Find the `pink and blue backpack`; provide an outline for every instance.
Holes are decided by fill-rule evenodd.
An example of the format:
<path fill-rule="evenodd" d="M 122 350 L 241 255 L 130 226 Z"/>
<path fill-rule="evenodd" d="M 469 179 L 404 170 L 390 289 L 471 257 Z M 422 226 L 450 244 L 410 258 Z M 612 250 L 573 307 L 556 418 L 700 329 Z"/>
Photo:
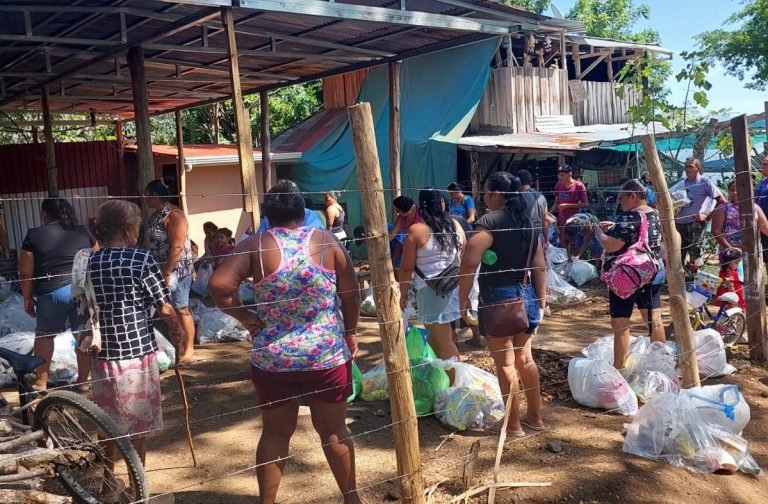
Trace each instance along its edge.
<path fill-rule="evenodd" d="M 640 288 L 652 282 L 659 270 L 659 260 L 651 250 L 648 241 L 648 222 L 644 212 L 638 210 L 641 220 L 638 241 L 630 246 L 624 253 L 614 259 L 609 269 L 604 271 L 601 276 L 612 292 L 622 299 L 628 299 Z"/>

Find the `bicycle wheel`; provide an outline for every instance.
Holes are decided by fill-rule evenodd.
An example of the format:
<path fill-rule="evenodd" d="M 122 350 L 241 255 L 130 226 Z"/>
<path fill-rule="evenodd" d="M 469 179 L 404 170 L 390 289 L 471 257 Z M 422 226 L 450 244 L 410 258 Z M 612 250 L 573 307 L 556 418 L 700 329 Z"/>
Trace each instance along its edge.
<path fill-rule="evenodd" d="M 743 334 L 746 327 L 746 318 L 743 312 L 736 312 L 729 316 L 724 314 L 725 320 L 717 325 L 716 329 L 721 335 L 725 345 L 732 345 L 738 342 Z"/>
<path fill-rule="evenodd" d="M 80 395 L 69 391 L 56 391 L 45 396 L 34 410 L 35 427 L 46 432 L 53 447 L 79 451 L 86 454 L 75 463 L 57 467 L 57 477 L 78 502 L 90 504 L 111 504 L 122 501 L 131 502 L 145 502 L 148 498 L 148 489 L 143 467 L 138 455 L 129 440 L 109 416 L 94 403 Z M 110 450 L 114 453 L 112 462 L 108 457 Z"/>

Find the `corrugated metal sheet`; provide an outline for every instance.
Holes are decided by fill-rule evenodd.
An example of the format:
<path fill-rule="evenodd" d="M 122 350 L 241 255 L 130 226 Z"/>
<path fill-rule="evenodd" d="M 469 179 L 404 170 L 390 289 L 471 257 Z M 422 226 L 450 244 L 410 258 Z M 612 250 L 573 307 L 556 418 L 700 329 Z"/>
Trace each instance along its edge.
<path fill-rule="evenodd" d="M 50 81 L 52 109 L 58 111 L 91 111 L 129 117 L 133 115 L 132 95 L 125 53 L 128 46 L 140 44 L 144 47 L 151 112 L 156 113 L 229 98 L 230 88 L 226 53 L 211 53 L 203 48 L 201 26 L 207 26 L 209 50 L 223 50 L 225 46 L 217 3 L 191 3 L 169 0 L 134 0 L 115 6 L 114 2 L 103 0 L 79 1 L 60 1 L 60 10 L 30 13 L 34 37 L 66 37 L 77 42 L 36 39 L 4 40 L 0 45 L 0 66 L 4 72 L 5 97 L 0 97 L 0 104 L 7 110 L 40 110 L 38 91 L 41 82 Z M 493 36 L 471 31 L 299 14 L 284 7 L 285 11 L 269 12 L 235 7 L 236 39 L 240 50 L 256 51 L 239 57 L 242 86 L 246 93 L 275 88 L 297 81 L 339 74 Z M 535 30 L 545 26 L 562 26 L 563 20 L 553 20 L 484 0 L 464 0 L 472 6 L 457 6 L 434 0 L 407 0 L 407 11 L 453 16 L 456 22 L 476 21 L 487 25 L 505 23 L 504 30 L 528 29 Z M 23 1 L 0 16 L 0 36 L 24 37 Z M 348 0 L 337 4 L 397 8 L 399 4 L 390 0 Z M 131 9 L 125 16 L 128 43 L 121 47 L 110 45 L 121 38 L 118 8 Z M 387 55 L 360 62 L 362 54 L 354 48 L 374 50 Z M 313 42 L 342 44 L 348 48 L 328 48 Z M 150 48 L 152 43 L 177 46 L 173 48 Z M 181 20 L 189 21 L 188 26 L 171 30 Z M 48 54 L 52 73 L 48 73 L 44 49 Z M 101 44 L 86 44 L 82 39 L 95 40 Z M 14 50 L 21 45 L 35 50 Z M 180 50 L 180 45 L 200 50 Z"/>
<path fill-rule="evenodd" d="M 589 147 L 584 147 L 580 144 L 592 142 L 589 138 L 561 134 L 547 133 L 518 133 L 512 134 L 489 136 L 472 136 L 462 138 L 457 144 L 462 147 L 469 147 L 471 151 L 475 148 L 489 148 L 493 149 L 502 148 L 510 148 L 536 150 L 568 151 L 589 150 Z"/>
<path fill-rule="evenodd" d="M 567 41 L 597 48 L 632 49 L 640 49 L 662 54 L 672 55 L 675 51 L 661 47 L 657 45 L 648 44 L 644 44 L 607 39 L 569 34 L 566 37 Z"/>

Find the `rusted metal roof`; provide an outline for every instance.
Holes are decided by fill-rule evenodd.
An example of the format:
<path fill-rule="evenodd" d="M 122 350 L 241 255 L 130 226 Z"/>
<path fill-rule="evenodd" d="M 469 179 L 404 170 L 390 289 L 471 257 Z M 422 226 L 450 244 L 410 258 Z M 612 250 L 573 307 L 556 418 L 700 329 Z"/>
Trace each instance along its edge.
<path fill-rule="evenodd" d="M 592 139 L 564 134 L 546 133 L 516 133 L 510 134 L 487 136 L 474 136 L 464 137 L 457 143 L 462 150 L 499 152 L 509 150 L 570 152 L 590 149 L 590 147 L 583 147 L 582 144 L 592 142 Z"/>
<path fill-rule="evenodd" d="M 29 0 L 24 2 L 0 0 L 0 108 L 7 111 L 41 111 L 40 88 L 47 85 L 53 112 L 87 111 L 129 118 L 133 115 L 132 92 L 126 57 L 129 48 L 144 47 L 150 113 L 162 113 L 230 98 L 231 93 L 225 35 L 221 19 L 221 7 L 233 7 L 242 86 L 246 94 L 373 66 L 492 37 L 524 31 L 555 31 L 573 28 L 573 22 L 546 18 L 484 0 L 409 0 L 404 3 L 394 0 L 221 0 Z"/>
<path fill-rule="evenodd" d="M 196 166 L 213 165 L 225 165 L 240 164 L 236 145 L 206 144 L 190 144 L 184 146 L 184 165 L 191 169 Z M 289 152 L 281 150 L 271 150 L 271 158 L 273 162 L 289 162 L 298 160 L 302 157 L 302 152 Z M 154 155 L 170 156 L 174 158 L 178 158 L 178 149 L 176 145 L 164 145 L 152 144 L 152 151 Z M 259 164 L 262 160 L 262 151 L 253 149 L 254 161 Z M 136 145 L 125 145 L 125 151 L 134 151 L 138 149 Z"/>

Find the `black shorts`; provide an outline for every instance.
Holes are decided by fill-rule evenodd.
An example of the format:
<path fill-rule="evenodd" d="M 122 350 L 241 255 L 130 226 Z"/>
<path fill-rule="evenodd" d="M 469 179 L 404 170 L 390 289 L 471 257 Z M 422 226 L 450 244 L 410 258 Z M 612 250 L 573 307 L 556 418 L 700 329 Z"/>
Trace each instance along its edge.
<path fill-rule="evenodd" d="M 611 318 L 630 318 L 635 305 L 642 311 L 646 311 L 650 309 L 657 309 L 661 308 L 661 298 L 660 300 L 661 284 L 656 285 L 650 284 L 637 290 L 633 295 L 626 299 L 622 299 L 611 291 L 609 291 L 609 308 Z"/>
<path fill-rule="evenodd" d="M 764 263 L 768 264 L 768 236 L 766 236 L 761 233 L 760 235 L 761 247 L 762 247 L 763 261 Z"/>

